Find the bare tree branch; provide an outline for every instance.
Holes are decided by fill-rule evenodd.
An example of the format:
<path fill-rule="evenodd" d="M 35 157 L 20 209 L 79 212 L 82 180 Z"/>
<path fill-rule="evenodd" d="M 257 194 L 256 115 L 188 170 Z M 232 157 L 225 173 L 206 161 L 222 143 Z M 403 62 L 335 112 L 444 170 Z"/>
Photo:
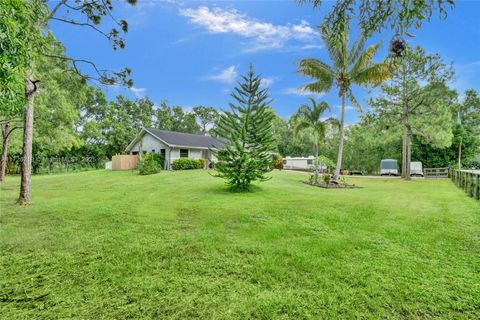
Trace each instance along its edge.
<path fill-rule="evenodd" d="M 23 126 L 19 126 L 15 125 L 17 126 L 13 126 L 6 135 L 7 136 L 4 138 L 8 138 L 12 132 L 16 129 L 20 129 L 24 127 Z"/>
<path fill-rule="evenodd" d="M 129 71 L 125 70 L 121 72 L 116 72 L 111 70 L 103 69 L 99 69 L 94 62 L 84 59 L 79 59 L 73 58 L 66 56 L 61 55 L 51 54 L 44 53 L 43 55 L 47 57 L 61 59 L 59 60 L 69 61 L 71 62 L 75 73 L 81 77 L 87 80 L 93 80 L 97 81 L 102 84 L 112 85 L 123 84 L 125 83 L 121 82 L 113 80 L 119 78 L 117 77 L 122 77 L 121 73 L 127 72 L 129 75 Z M 78 63 L 84 63 L 90 65 L 95 71 L 98 77 L 91 76 L 80 71 L 78 67 Z"/>
<path fill-rule="evenodd" d="M 112 14 L 110 9 L 108 7 L 104 0 L 101 0 L 101 1 L 103 4 L 106 10 L 106 11 L 110 17 L 117 25 L 121 26 L 121 25 Z"/>
<path fill-rule="evenodd" d="M 111 34 L 108 34 L 98 28 L 94 25 L 89 23 L 83 23 L 72 20 L 70 20 L 59 18 L 52 17 L 51 20 L 61 21 L 62 22 L 72 24 L 72 25 L 85 26 L 89 27 L 93 29 L 104 36 L 109 40 L 111 40 Z"/>
<path fill-rule="evenodd" d="M 82 10 L 83 8 L 91 6 L 99 2 L 100 1 L 90 1 L 92 2 L 87 2 L 81 5 L 75 7 L 67 4 L 65 6 L 72 10 L 79 11 L 77 10 Z"/>
<path fill-rule="evenodd" d="M 50 20 L 56 13 L 59 9 L 61 6 L 66 4 L 67 0 L 61 0 L 52 10 L 48 16 L 47 15 L 46 21 Z"/>

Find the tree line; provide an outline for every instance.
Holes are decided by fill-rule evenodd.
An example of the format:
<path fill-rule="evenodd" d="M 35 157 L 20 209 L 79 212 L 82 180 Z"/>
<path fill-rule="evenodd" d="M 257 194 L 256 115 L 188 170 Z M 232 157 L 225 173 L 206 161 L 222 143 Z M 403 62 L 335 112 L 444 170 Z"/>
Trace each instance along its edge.
<path fill-rule="evenodd" d="M 394 70 L 392 78 L 381 85 L 378 96 L 369 100 L 367 107 L 368 111 L 361 114 L 359 123 L 345 127 L 345 149 L 341 168 L 366 172 L 376 172 L 381 158 L 397 158 L 403 165 L 402 151 L 406 128 L 411 157 L 429 167 L 446 166 L 458 166 L 460 148 L 464 164 L 473 164 L 479 152 L 480 98 L 475 90 L 467 90 L 461 102 L 456 91 L 448 87 L 447 83 L 453 76 L 453 69 L 444 63 L 439 55 L 429 55 L 421 48 L 407 48 L 402 67 Z M 32 145 L 32 169 L 34 173 L 49 172 L 68 168 L 103 167 L 104 162 L 112 156 L 123 152 L 128 144 L 143 127 L 153 127 L 166 130 L 203 134 L 215 127 L 219 114 L 218 108 L 197 106 L 188 111 L 180 106 L 172 106 L 164 101 L 158 107 L 147 97 L 133 100 L 121 94 L 109 102 L 101 88 L 91 85 L 75 73 L 68 61 L 43 58 L 39 60 L 37 75 L 43 79 L 42 88 L 36 96 L 35 123 Z M 339 147 L 340 121 L 331 117 L 326 121 L 320 121 L 331 107 L 324 101 L 316 101 L 310 97 L 309 103 L 301 106 L 289 119 L 280 118 L 271 107 L 273 118 L 274 151 L 283 156 L 296 156 L 323 155 L 332 160 L 336 159 Z M 17 112 L 17 116 L 2 118 L 2 169 L 0 179 L 4 179 L 6 170 L 12 173 L 20 173 L 22 151 L 21 112 Z M 52 51 L 62 55 L 65 49 L 51 34 L 47 34 L 46 40 Z M 408 103 L 406 112 L 402 100 Z M 10 161 L 6 161 L 8 153 Z M 403 122 L 404 116 L 408 122 Z"/>
<path fill-rule="evenodd" d="M 314 93 L 329 91 L 335 86 L 342 102 L 342 108 L 339 127 L 332 127 L 320 134 L 310 134 L 307 128 L 296 130 L 299 113 L 287 120 L 273 117 L 275 124 L 272 128 L 278 151 L 285 155 L 312 154 L 312 146 L 317 145 L 321 152 L 337 160 L 335 175 L 337 179 L 341 168 L 357 167 L 372 171 L 374 162 L 360 163 L 377 155 L 393 154 L 401 132 L 400 145 L 402 162 L 408 177 L 408 162 L 413 157 L 435 158 L 435 163 L 450 164 L 455 158 L 458 165 L 473 159 L 478 152 L 478 93 L 467 90 L 463 103 L 458 101 L 457 93 L 448 88 L 449 72 L 439 57 L 428 55 L 420 48 L 407 48 L 404 36 L 411 36 L 409 29 L 418 28 L 435 14 L 445 18 L 455 1 L 411 0 L 392 1 L 376 0 L 340 0 L 331 7 L 320 28 L 323 40 L 330 55 L 331 65 L 313 58 L 303 59 L 298 71 L 315 81 L 303 88 Z M 113 1 L 60 0 L 54 3 L 40 0 L 8 0 L 0 2 L 0 49 L 0 122 L 2 126 L 2 162 L 5 166 L 7 154 L 19 154 L 21 177 L 19 204 L 27 204 L 30 200 L 30 182 L 31 172 L 41 167 L 35 160 L 47 155 L 89 154 L 107 158 L 121 150 L 130 133 L 143 126 L 151 125 L 171 130 L 205 133 L 218 117 L 212 109 L 196 109 L 188 112 L 179 107 L 163 104 L 156 109 L 148 98 L 133 100 L 120 96 L 110 102 L 106 100 L 98 85 L 111 85 L 132 86 L 131 71 L 128 67 L 118 70 L 109 70 L 86 58 L 69 56 L 49 30 L 49 22 L 54 21 L 73 27 L 82 27 L 98 33 L 117 51 L 125 48 L 124 34 L 128 32 L 128 21 L 115 17 Z M 369 101 L 370 109 L 354 126 L 345 126 L 344 119 L 346 99 L 360 109 L 350 88 L 353 84 L 368 86 L 382 85 L 381 96 Z M 391 42 L 391 57 L 379 63 L 372 62 L 379 44 L 363 48 L 369 36 L 387 28 L 395 30 L 395 37 Z M 351 21 L 356 21 L 362 35 L 350 47 L 349 30 Z M 321 0 L 296 0 L 300 3 L 311 3 L 315 9 L 323 5 Z M 358 159 L 353 156 L 370 149 L 369 157 Z M 373 127 L 379 132 L 369 139 L 369 134 Z M 421 81 L 410 76 L 411 72 L 418 75 Z M 135 5 L 137 0 L 126 0 L 128 4 Z M 378 137 L 383 135 L 386 139 L 379 141 Z"/>

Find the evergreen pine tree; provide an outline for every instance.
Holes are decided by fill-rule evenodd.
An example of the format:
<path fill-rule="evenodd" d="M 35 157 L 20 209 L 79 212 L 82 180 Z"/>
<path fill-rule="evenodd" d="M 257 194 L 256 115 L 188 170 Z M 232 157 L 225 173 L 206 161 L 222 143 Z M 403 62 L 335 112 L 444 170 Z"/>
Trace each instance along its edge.
<path fill-rule="evenodd" d="M 251 182 L 256 180 L 263 181 L 270 179 L 265 174 L 271 171 L 271 166 L 272 159 L 269 153 L 273 149 L 274 139 L 272 126 L 274 114 L 268 110 L 268 105 L 271 101 L 268 97 L 268 89 L 261 89 L 261 77 L 255 74 L 251 65 L 249 72 L 241 77 L 242 79 L 231 94 L 236 102 L 229 104 L 231 110 L 223 113 L 219 118 L 215 131 L 216 135 L 228 141 L 223 150 L 211 150 L 218 160 L 216 177 L 226 178 L 228 184 L 233 190 L 242 191 L 248 190 Z"/>

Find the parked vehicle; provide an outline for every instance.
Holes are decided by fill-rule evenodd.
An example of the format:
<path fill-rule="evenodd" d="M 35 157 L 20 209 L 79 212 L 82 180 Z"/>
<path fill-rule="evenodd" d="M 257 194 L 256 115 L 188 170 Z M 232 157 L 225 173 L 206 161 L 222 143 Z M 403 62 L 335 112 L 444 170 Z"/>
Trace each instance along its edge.
<path fill-rule="evenodd" d="M 424 176 L 422 163 L 420 162 L 411 162 L 410 165 L 410 175 L 413 176 L 419 176 L 423 177 Z"/>
<path fill-rule="evenodd" d="M 381 176 L 388 175 L 392 175 L 396 176 L 399 174 L 398 171 L 398 164 L 397 160 L 391 159 L 382 159 L 380 165 L 380 174 Z"/>

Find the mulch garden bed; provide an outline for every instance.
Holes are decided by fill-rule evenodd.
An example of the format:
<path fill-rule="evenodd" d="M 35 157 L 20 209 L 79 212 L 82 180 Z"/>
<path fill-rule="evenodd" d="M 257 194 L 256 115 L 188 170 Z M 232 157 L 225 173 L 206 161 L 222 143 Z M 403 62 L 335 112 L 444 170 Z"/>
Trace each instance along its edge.
<path fill-rule="evenodd" d="M 356 184 L 350 185 L 331 183 L 328 184 L 324 183 L 311 183 L 308 181 L 301 181 L 302 183 L 313 186 L 322 188 L 331 189 L 348 189 L 363 188 L 359 186 L 358 186 L 354 185 Z"/>

